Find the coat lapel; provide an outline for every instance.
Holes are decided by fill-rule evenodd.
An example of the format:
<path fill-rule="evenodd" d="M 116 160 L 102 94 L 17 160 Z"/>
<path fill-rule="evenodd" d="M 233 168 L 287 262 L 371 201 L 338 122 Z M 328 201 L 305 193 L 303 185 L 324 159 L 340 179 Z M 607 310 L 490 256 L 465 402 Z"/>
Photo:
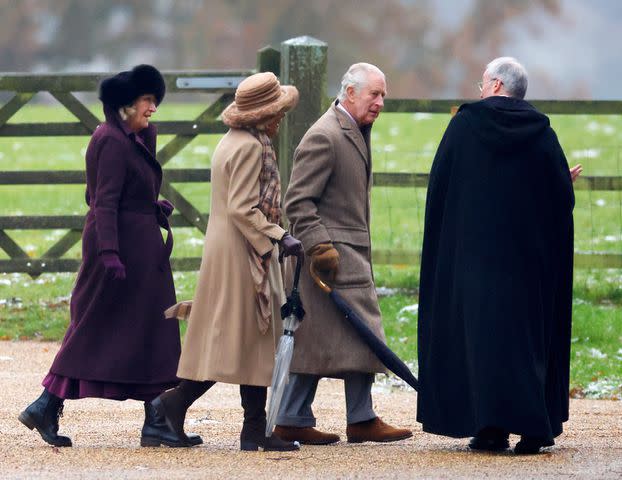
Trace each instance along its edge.
<path fill-rule="evenodd" d="M 332 107 L 344 134 L 354 145 L 360 154 L 366 166 L 368 174 L 370 170 L 370 153 L 362 133 L 358 127 L 346 113 L 337 108 L 337 102 L 335 102 Z"/>

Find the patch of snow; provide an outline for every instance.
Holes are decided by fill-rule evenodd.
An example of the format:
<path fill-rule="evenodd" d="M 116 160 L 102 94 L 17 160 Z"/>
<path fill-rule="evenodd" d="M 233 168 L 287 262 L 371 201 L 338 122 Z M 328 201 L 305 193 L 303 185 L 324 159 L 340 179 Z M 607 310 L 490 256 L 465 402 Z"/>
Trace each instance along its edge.
<path fill-rule="evenodd" d="M 193 238 L 186 239 L 184 243 L 193 246 L 199 246 L 204 244 L 204 239 L 198 238 Z"/>
<path fill-rule="evenodd" d="M 432 118 L 432 114 L 428 113 L 417 112 L 412 115 L 412 119 L 415 121 L 422 121 L 429 120 Z"/>
<path fill-rule="evenodd" d="M 594 348 L 590 348 L 589 353 L 589 355 L 593 358 L 601 359 L 606 358 L 607 358 L 607 355 L 602 352 L 598 349 Z"/>
<path fill-rule="evenodd" d="M 193 154 L 202 155 L 206 155 L 210 153 L 210 149 L 209 146 L 198 145 L 193 148 L 192 151 Z"/>
<path fill-rule="evenodd" d="M 612 396 L 617 392 L 622 391 L 622 382 L 619 380 L 604 378 L 589 383 L 584 390 L 586 396 L 592 398 L 608 398 Z"/>
<path fill-rule="evenodd" d="M 409 313 L 417 314 L 418 312 L 418 304 L 414 304 L 403 307 L 402 310 L 401 308 L 398 314 Z"/>
<path fill-rule="evenodd" d="M 601 153 L 600 149 L 586 149 L 582 150 L 575 150 L 571 151 L 571 157 L 575 159 L 588 158 L 597 158 L 599 157 Z"/>
<path fill-rule="evenodd" d="M 398 312 L 397 319 L 398 323 L 405 323 L 413 321 L 413 316 L 418 314 L 418 304 L 409 305 L 404 307 Z"/>
<path fill-rule="evenodd" d="M 376 292 L 378 296 L 389 296 L 397 294 L 400 290 L 393 288 L 384 287 L 380 286 L 382 287 L 376 287 Z"/>

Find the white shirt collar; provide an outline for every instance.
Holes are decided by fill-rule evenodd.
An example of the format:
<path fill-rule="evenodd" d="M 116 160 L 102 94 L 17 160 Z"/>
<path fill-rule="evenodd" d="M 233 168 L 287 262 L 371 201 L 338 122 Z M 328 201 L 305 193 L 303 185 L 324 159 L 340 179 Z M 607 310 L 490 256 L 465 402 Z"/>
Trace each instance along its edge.
<path fill-rule="evenodd" d="M 336 106 L 338 108 L 342 111 L 345 112 L 355 125 L 359 126 L 358 125 L 358 123 L 356 121 L 347 109 L 341 105 L 340 101 Z"/>

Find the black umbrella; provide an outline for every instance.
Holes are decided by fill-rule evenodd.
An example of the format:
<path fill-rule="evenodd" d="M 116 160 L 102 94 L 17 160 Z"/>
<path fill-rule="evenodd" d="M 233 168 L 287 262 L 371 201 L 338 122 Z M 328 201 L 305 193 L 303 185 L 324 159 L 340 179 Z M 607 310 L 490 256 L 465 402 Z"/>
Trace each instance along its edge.
<path fill-rule="evenodd" d="M 311 266 L 310 271 L 311 275 L 319 287 L 329 295 L 339 309 L 361 338 L 369 347 L 383 364 L 391 371 L 410 385 L 413 389 L 418 390 L 419 383 L 406 364 L 381 340 L 377 337 L 343 298 L 333 289 L 320 279 L 313 266 Z"/>

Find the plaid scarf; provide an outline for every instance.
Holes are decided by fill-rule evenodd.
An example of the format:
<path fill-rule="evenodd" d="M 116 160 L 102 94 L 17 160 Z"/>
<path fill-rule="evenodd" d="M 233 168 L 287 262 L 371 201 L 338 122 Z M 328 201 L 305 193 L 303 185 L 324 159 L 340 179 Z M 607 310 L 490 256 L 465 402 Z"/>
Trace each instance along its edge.
<path fill-rule="evenodd" d="M 248 130 L 254 137 L 258 139 L 262 146 L 261 158 L 262 166 L 259 177 L 259 201 L 256 207 L 264 214 L 269 222 L 280 225 L 281 215 L 281 191 L 280 176 L 276 157 L 270 137 L 264 132 L 253 128 Z M 272 321 L 271 294 L 271 289 L 268 276 L 269 272 L 270 258 L 262 258 L 246 240 L 252 277 L 255 285 L 256 297 L 260 312 L 259 329 L 262 334 L 266 333 Z"/>

